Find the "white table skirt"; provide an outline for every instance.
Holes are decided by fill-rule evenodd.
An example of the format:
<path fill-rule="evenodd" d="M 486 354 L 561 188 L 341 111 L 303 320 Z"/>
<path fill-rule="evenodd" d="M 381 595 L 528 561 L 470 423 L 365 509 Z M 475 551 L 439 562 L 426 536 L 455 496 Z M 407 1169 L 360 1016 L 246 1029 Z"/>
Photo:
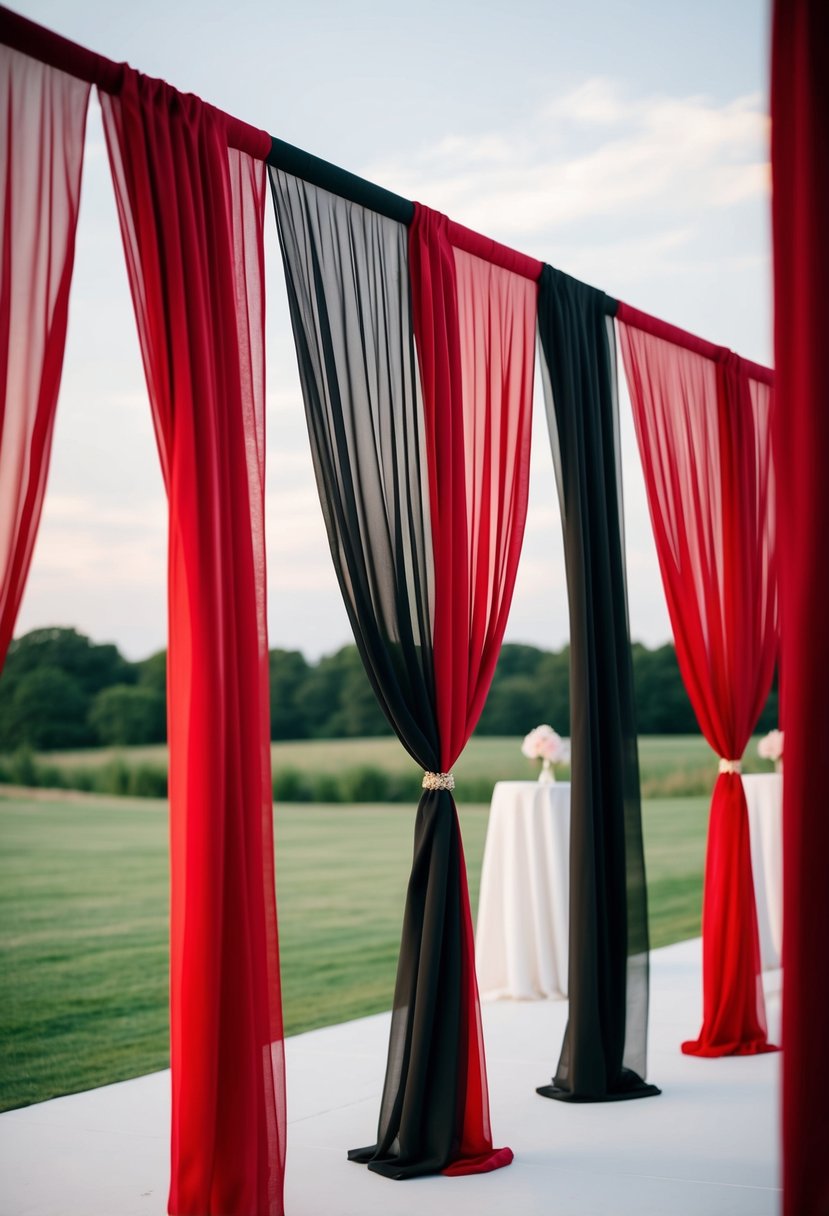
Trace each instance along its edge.
<path fill-rule="evenodd" d="M 762 966 L 765 971 L 781 967 L 783 886 L 782 873 L 782 773 L 744 774 L 743 783 L 747 802 L 751 843 L 751 852 Z"/>
<path fill-rule="evenodd" d="M 570 783 L 500 782 L 494 788 L 483 860 L 476 935 L 476 953 L 479 988 L 482 999 L 566 999 L 568 982 Z M 743 779 L 748 809 L 753 872 L 763 970 L 780 968 L 782 933 L 782 776 L 777 774 L 744 775 Z"/>
<path fill-rule="evenodd" d="M 494 788 L 482 868 L 476 939 L 477 973 L 482 999 L 511 998 L 515 999 L 566 998 L 568 977 L 570 784 L 534 782 L 499 782 Z"/>

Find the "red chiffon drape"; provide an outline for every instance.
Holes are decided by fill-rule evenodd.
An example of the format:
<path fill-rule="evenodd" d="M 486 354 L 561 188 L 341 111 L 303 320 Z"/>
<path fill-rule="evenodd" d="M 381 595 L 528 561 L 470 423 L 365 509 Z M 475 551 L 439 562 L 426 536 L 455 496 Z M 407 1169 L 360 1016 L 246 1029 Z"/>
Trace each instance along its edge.
<path fill-rule="evenodd" d="M 5 46 L 0 46 L 0 363 L 0 670 L 8 648 L 29 570 L 45 492 L 56 406 L 64 353 L 80 191 L 89 85 Z"/>
<path fill-rule="evenodd" d="M 512 265 L 493 262 L 493 243 L 451 223 L 446 217 L 416 203 L 408 240 L 413 322 L 422 387 L 434 571 L 434 668 L 442 769 L 448 772 L 464 747 L 482 711 L 500 649 L 512 597 L 526 519 L 528 493 L 538 264 L 512 254 Z M 463 853 L 460 849 L 463 992 L 462 1024 L 466 1029 L 466 1051 L 458 1064 L 466 1084 L 462 1133 L 457 1160 L 444 1171 L 452 1175 L 492 1170 L 513 1160 L 510 1149 L 493 1150 L 471 916 Z"/>
<path fill-rule="evenodd" d="M 829 9 L 824 0 L 777 0 L 774 13 L 772 71 L 772 139 L 776 389 L 778 404 L 774 418 L 774 445 L 779 481 L 782 724 L 785 734 L 785 771 L 783 795 L 784 935 L 782 1119 L 783 1147 L 783 1210 L 786 1216 L 825 1216 L 829 1211 L 829 1053 L 825 1042 L 829 1017 L 829 973 L 823 957 L 829 932 L 829 883 L 825 872 L 829 848 L 829 818 L 822 788 L 829 758 L 829 569 L 827 565 L 827 470 L 829 466 L 829 391 L 826 370 L 826 289 L 829 273 Z"/>
<path fill-rule="evenodd" d="M 274 886 L 263 517 L 264 473 L 264 328 L 263 249 L 264 164 L 228 147 L 225 119 L 210 106 L 126 68 L 118 91 L 100 98 L 148 387 L 169 503 L 169 613 L 168 726 L 170 747 L 172 1168 L 169 1211 L 190 1216 L 278 1216 L 281 1212 L 285 1138 L 284 1069 Z"/>
<path fill-rule="evenodd" d="M 703 734 L 723 762 L 711 803 L 703 905 L 703 1026 L 697 1040 L 683 1044 L 685 1053 L 709 1056 L 773 1051 L 767 1040 L 746 802 L 738 765 L 768 695 L 777 652 L 778 635 L 774 481 L 770 429 L 771 389 L 763 372 L 723 349 L 715 359 L 670 340 L 671 331 L 622 304 L 617 319 L 661 572 L 682 676 Z"/>

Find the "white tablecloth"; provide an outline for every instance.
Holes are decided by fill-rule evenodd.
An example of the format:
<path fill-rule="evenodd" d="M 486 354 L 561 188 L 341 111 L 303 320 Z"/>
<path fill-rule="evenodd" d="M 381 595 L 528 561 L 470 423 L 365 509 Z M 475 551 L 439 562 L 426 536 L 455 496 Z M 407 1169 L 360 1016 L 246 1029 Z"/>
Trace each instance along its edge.
<path fill-rule="evenodd" d="M 483 860 L 476 937 L 476 955 L 481 999 L 512 999 L 566 998 L 568 973 L 570 783 L 502 782 L 495 785 Z M 782 932 L 782 776 L 777 774 L 744 775 L 743 779 L 748 810 L 762 966 L 766 970 L 780 967 Z"/>
<path fill-rule="evenodd" d="M 748 809 L 752 860 L 762 965 L 764 970 L 780 968 L 781 962 L 782 926 L 782 773 L 744 774 L 743 781 Z"/>
<path fill-rule="evenodd" d="M 499 782 L 494 789 L 483 861 L 476 935 L 476 954 L 479 986 L 482 999 L 512 998 L 517 999 L 566 998 L 568 974 L 570 783 L 545 783 L 534 782 Z"/>

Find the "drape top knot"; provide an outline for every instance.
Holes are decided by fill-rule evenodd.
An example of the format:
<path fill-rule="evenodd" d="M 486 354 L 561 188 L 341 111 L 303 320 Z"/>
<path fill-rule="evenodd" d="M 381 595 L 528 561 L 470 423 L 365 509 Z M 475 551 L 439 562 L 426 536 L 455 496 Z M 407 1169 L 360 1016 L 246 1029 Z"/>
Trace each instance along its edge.
<path fill-rule="evenodd" d="M 740 774 L 742 770 L 741 760 L 732 760 L 721 758 L 719 761 L 719 774 Z"/>
<path fill-rule="evenodd" d="M 453 790 L 455 787 L 455 780 L 452 772 L 444 773 L 437 773 L 425 771 L 423 777 L 422 784 L 422 788 L 429 790 Z"/>

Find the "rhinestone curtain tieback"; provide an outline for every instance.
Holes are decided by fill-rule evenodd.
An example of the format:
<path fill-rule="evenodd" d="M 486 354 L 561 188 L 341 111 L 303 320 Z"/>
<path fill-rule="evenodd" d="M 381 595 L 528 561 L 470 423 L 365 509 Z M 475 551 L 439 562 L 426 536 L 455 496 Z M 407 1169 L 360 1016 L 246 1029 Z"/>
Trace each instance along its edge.
<path fill-rule="evenodd" d="M 455 780 L 452 772 L 444 773 L 435 773 L 426 771 L 423 776 L 422 787 L 429 790 L 453 790 L 455 787 Z"/>

